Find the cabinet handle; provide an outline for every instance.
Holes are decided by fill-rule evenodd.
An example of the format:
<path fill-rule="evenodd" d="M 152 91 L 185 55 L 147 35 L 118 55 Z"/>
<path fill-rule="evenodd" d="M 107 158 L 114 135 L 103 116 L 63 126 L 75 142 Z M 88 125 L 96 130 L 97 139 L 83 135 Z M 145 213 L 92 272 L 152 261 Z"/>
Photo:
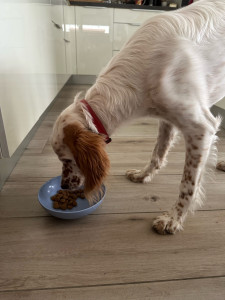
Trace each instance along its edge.
<path fill-rule="evenodd" d="M 66 39 L 63 40 L 67 43 L 70 43 L 70 41 Z"/>
<path fill-rule="evenodd" d="M 127 23 L 128 25 L 133 26 L 140 26 L 142 24 L 134 23 Z"/>
<path fill-rule="evenodd" d="M 87 8 L 96 9 L 104 9 L 107 7 L 103 7 L 93 6 L 95 7 L 91 6 L 83 6 L 83 8 Z"/>
<path fill-rule="evenodd" d="M 52 20 L 52 22 L 57 29 L 61 29 L 61 26 L 60 25 L 56 23 Z"/>

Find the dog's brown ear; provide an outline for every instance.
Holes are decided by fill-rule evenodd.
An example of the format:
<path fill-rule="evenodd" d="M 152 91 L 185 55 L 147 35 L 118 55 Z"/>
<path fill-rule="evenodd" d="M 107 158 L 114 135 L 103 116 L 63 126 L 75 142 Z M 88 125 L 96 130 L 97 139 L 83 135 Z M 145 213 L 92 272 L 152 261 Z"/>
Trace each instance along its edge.
<path fill-rule="evenodd" d="M 108 174 L 110 166 L 110 162 L 107 154 L 105 150 L 106 145 L 103 137 L 99 135 L 84 129 L 77 123 L 72 124 L 68 125 L 64 128 L 64 142 L 70 149 L 73 155 L 78 167 L 83 174 L 85 178 L 85 185 L 84 189 L 85 195 L 88 199 L 92 200 L 92 196 L 100 187 L 103 181 Z"/>

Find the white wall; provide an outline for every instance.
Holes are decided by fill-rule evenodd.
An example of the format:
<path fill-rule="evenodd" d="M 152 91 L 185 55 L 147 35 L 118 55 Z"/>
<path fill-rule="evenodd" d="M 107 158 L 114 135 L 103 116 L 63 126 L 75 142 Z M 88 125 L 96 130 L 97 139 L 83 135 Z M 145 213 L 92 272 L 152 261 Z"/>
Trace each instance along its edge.
<path fill-rule="evenodd" d="M 64 34 L 62 30 L 56 31 L 51 21 L 52 17 L 52 7 L 49 0 L 30 1 L 20 0 L 0 0 L 0 106 L 2 113 L 10 156 L 12 155 L 53 99 L 69 77 L 66 73 L 65 54 L 65 47 L 63 39 Z M 63 8 L 61 4 L 56 7 L 59 13 L 63 15 Z M 60 59 L 59 55 L 63 56 Z"/>

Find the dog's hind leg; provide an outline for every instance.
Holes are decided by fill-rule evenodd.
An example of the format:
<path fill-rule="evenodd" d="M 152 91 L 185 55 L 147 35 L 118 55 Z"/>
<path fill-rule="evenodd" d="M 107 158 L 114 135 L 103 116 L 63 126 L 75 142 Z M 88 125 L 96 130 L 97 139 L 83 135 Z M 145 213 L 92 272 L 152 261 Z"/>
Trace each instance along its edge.
<path fill-rule="evenodd" d="M 165 166 L 166 162 L 167 162 L 166 158 L 170 148 L 174 144 L 175 138 L 177 134 L 177 130 L 173 125 L 169 123 L 164 121 L 160 121 L 157 142 L 154 149 L 151 160 L 142 170 L 128 170 L 126 173 L 127 178 L 132 181 L 135 182 L 147 183 L 151 181 L 154 176 L 159 170 L 161 167 Z"/>
<path fill-rule="evenodd" d="M 220 122 L 220 118 L 214 118 L 214 124 L 210 123 L 204 116 L 204 112 L 202 112 L 202 119 L 200 122 L 189 119 L 188 127 L 184 127 L 182 131 L 183 132 L 186 144 L 186 156 L 184 170 L 182 180 L 180 186 L 180 193 L 177 201 L 171 211 L 156 218 L 153 223 L 153 228 L 160 234 L 174 233 L 182 229 L 184 221 L 186 218 L 188 211 L 194 211 L 197 206 L 201 205 L 202 199 L 204 195 L 202 187 L 202 179 L 210 151 L 215 148 L 216 135 Z M 213 164 L 216 157 L 215 152 L 211 154 L 211 158 L 213 158 Z"/>

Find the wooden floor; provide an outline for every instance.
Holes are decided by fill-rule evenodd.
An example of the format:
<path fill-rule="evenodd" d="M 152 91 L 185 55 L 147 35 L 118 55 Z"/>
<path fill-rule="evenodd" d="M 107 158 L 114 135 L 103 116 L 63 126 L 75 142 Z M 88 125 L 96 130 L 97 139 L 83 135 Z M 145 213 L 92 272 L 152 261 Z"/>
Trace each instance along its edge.
<path fill-rule="evenodd" d="M 123 176 L 127 168 L 142 168 L 150 157 L 157 133 L 157 121 L 149 119 L 139 119 L 117 131 L 113 138 L 113 142 L 107 146 L 111 162 L 111 173 L 107 181 L 107 195 L 102 206 L 91 215 L 75 221 L 63 221 L 49 216 L 38 203 L 37 196 L 40 186 L 49 179 L 60 174 L 61 165 L 51 148 L 49 139 L 54 121 L 61 110 L 72 102 L 75 93 L 79 90 L 85 90 L 88 86 L 66 86 L 60 93 L 52 108 L 38 130 L 0 193 L 0 299 L 54 300 L 59 299 L 86 300 L 107 300 L 182 299 L 225 299 L 225 173 L 215 172 L 215 182 L 207 181 L 207 201 L 204 207 L 188 218 L 184 231 L 173 236 L 161 236 L 152 231 L 151 226 L 153 219 L 160 213 L 170 208 L 176 200 L 184 161 L 184 145 L 182 139 L 169 155 L 169 163 L 150 184 L 144 185 L 130 182 Z M 219 157 L 225 159 L 225 133 L 220 131 Z"/>

